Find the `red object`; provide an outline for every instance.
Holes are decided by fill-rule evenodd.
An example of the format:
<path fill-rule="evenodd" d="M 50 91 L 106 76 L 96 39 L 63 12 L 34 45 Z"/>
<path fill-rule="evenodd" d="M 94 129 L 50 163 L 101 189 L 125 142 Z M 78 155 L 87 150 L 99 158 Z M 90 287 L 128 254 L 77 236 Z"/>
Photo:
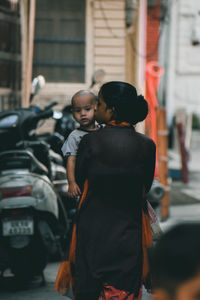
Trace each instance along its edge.
<path fill-rule="evenodd" d="M 15 216 L 24 214 L 24 210 L 20 210 L 16 209 L 17 210 L 12 210 L 10 211 L 10 215 Z"/>
<path fill-rule="evenodd" d="M 189 157 L 189 155 L 185 147 L 185 134 L 184 125 L 182 123 L 178 123 L 177 126 L 179 140 L 181 156 L 182 168 L 182 180 L 184 183 L 188 183 L 189 181 L 188 172 L 188 168 L 187 164 Z"/>
<path fill-rule="evenodd" d="M 147 15 L 146 38 L 147 36 L 146 43 L 146 58 L 147 62 L 152 61 L 158 61 L 158 47 L 160 36 L 160 30 L 161 12 L 161 7 L 160 0 L 156 0 L 156 5 L 147 7 Z"/>
<path fill-rule="evenodd" d="M 3 198 L 19 197 L 22 196 L 30 196 L 31 194 L 32 186 L 22 186 L 20 187 L 14 187 L 2 188 L 0 191 L 2 192 Z"/>
<path fill-rule="evenodd" d="M 141 288 L 140 291 L 139 295 L 136 299 L 133 293 L 126 292 L 122 290 L 117 289 L 112 286 L 106 285 L 105 284 L 103 290 L 98 300 L 108 300 L 112 299 L 119 300 L 140 300 L 142 295 Z"/>
<path fill-rule="evenodd" d="M 162 67 L 159 66 L 157 62 L 148 62 L 146 66 L 146 97 L 145 97 L 148 103 L 149 109 L 149 113 L 146 119 L 145 124 L 145 130 L 147 135 L 154 140 L 154 141 L 157 146 L 157 113 L 156 113 L 158 106 L 157 94 L 159 82 L 160 78 L 164 71 Z M 155 176 L 157 179 L 158 175 L 158 165 L 157 154 L 156 157 L 156 161 Z"/>

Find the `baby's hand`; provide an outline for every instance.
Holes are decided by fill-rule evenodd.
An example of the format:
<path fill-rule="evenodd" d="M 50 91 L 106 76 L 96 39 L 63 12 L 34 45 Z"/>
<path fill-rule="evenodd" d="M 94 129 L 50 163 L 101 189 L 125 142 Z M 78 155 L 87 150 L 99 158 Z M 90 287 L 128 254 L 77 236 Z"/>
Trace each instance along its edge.
<path fill-rule="evenodd" d="M 71 182 L 70 184 L 69 182 L 68 195 L 73 198 L 74 198 L 80 195 L 81 193 L 81 191 L 79 187 L 76 182 Z"/>

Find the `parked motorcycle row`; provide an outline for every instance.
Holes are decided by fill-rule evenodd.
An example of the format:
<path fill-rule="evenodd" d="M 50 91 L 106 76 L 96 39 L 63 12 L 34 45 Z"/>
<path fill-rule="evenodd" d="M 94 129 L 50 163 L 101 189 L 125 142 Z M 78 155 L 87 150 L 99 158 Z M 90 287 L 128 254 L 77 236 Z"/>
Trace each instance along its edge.
<path fill-rule="evenodd" d="M 57 134 L 37 135 L 36 131 L 39 121 L 53 117 L 53 113 L 52 106 L 58 104 L 54 102 L 44 109 L 36 109 L 36 107 L 22 108 L 0 112 L 0 136 L 1 140 L 0 149 L 0 217 L 1 221 L 0 226 L 0 271 L 3 275 L 4 270 L 9 268 L 19 281 L 24 282 L 31 279 L 35 275 L 41 274 L 45 267 L 49 258 L 56 257 L 61 259 L 67 250 L 68 238 L 71 220 L 76 207 L 72 200 L 67 201 L 67 186 L 66 171 L 64 166 L 62 157 L 55 150 L 61 147 L 64 138 Z"/>
<path fill-rule="evenodd" d="M 0 207 L 0 271 L 3 277 L 3 272 L 9 268 L 12 272 L 22 283 L 32 279 L 34 276 L 42 273 L 49 259 L 54 257 L 61 259 L 67 250 L 70 232 L 72 227 L 72 222 L 76 209 L 76 202 L 68 197 L 67 192 L 68 187 L 65 166 L 60 150 L 63 143 L 68 134 L 73 130 L 76 125 L 68 106 L 64 108 L 62 112 L 59 116 L 55 126 L 55 132 L 51 134 L 36 134 L 36 130 L 40 121 L 54 117 L 56 117 L 52 107 L 58 103 L 53 102 L 43 109 L 33 106 L 0 112 Z M 158 204 L 164 193 L 164 189 L 159 183 L 155 181 L 149 195 L 149 200 L 154 207 Z M 36 88 L 31 97 L 40 90 Z"/>

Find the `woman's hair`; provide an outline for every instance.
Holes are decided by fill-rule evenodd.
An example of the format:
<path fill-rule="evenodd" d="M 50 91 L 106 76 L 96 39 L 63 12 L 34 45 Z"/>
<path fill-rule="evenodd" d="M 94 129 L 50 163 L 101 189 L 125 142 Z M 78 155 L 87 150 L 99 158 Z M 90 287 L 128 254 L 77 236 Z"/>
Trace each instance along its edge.
<path fill-rule="evenodd" d="M 135 87 L 125 82 L 117 81 L 112 81 L 110 82 L 104 83 L 100 89 L 100 94 L 102 95 L 103 99 L 106 104 L 108 108 L 114 108 L 115 114 L 115 119 L 118 121 L 125 121 L 130 123 L 135 124 L 144 120 L 148 113 L 148 106 L 147 102 L 142 95 L 138 95 Z"/>

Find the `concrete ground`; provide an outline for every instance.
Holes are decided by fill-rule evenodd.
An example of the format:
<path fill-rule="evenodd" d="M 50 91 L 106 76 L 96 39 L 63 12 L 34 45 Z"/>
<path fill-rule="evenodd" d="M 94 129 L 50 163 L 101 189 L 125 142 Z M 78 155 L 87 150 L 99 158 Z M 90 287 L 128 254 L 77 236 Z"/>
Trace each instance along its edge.
<path fill-rule="evenodd" d="M 159 223 L 163 231 L 164 232 L 168 230 L 177 224 L 188 222 L 200 222 L 200 131 L 192 131 L 191 145 L 189 155 L 188 167 L 189 171 L 189 181 L 186 185 L 180 180 L 171 180 L 170 187 L 170 197 L 169 216 L 167 220 Z M 169 168 L 181 169 L 180 155 L 177 150 L 172 152 L 170 149 L 169 154 L 170 159 L 169 164 Z M 151 296 L 144 293 L 142 300 L 151 300 Z M 158 217 L 161 215 L 158 208 L 157 213 Z"/>
<path fill-rule="evenodd" d="M 167 228 L 168 225 L 176 224 L 180 222 L 187 222 L 200 221 L 200 131 L 193 131 L 192 134 L 191 145 L 189 153 L 188 169 L 189 171 L 189 182 L 186 184 L 179 180 L 172 179 L 170 186 L 170 201 L 169 218 L 165 222 L 161 223 L 162 228 Z M 178 152 L 169 151 L 169 157 L 173 157 L 169 162 L 169 168 L 180 166 L 180 156 Z"/>

